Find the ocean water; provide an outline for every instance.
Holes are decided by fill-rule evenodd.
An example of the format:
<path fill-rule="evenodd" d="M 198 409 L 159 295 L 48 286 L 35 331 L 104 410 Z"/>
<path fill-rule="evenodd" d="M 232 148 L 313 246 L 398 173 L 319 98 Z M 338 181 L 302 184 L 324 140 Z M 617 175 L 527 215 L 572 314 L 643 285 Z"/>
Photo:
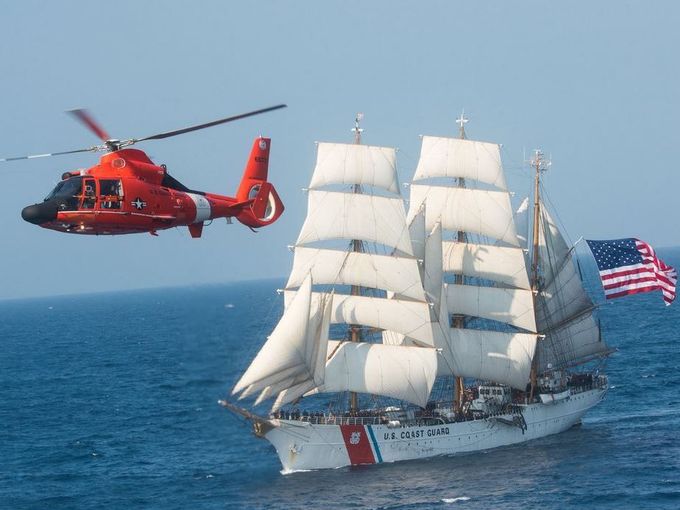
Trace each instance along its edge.
<path fill-rule="evenodd" d="M 603 306 L 601 314 L 607 341 L 620 350 L 610 358 L 607 369 L 612 387 L 605 401 L 588 414 L 582 425 L 564 433 L 524 444 L 473 454 L 417 461 L 283 475 L 273 447 L 252 435 L 248 426 L 215 403 L 224 397 L 278 320 L 283 300 L 274 291 L 281 281 L 263 281 L 228 285 L 127 292 L 0 302 L 0 509 L 69 509 L 92 508 L 159 509 L 265 508 L 269 509 L 352 508 L 414 509 L 445 508 L 680 508 L 680 302 L 666 308 L 658 293 L 620 299 Z M 667 260 L 678 265 L 680 256 Z"/>

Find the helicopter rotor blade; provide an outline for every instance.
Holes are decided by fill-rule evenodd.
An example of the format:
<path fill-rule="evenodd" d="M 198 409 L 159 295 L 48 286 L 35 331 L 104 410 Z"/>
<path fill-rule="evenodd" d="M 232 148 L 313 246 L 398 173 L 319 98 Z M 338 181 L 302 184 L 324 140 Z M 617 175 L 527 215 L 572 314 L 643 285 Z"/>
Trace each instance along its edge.
<path fill-rule="evenodd" d="M 108 133 L 96 122 L 92 116 L 87 110 L 83 109 L 74 109 L 72 110 L 68 110 L 67 113 L 71 114 L 78 120 L 84 124 L 89 129 L 98 137 L 105 142 L 110 139 Z"/>
<path fill-rule="evenodd" d="M 141 138 L 129 140 L 133 143 L 149 140 L 156 140 L 163 139 L 182 134 L 210 127 L 229 122 L 260 114 L 287 107 L 287 104 L 281 104 L 270 107 L 237 115 L 194 126 L 172 131 L 165 132 Z"/>
<path fill-rule="evenodd" d="M 94 146 L 89 148 L 58 152 L 33 155 L 15 157 L 5 158 L 0 158 L 0 162 L 7 162 L 21 160 L 33 159 L 47 157 L 86 152 L 95 152 L 103 149 L 99 146 Z"/>

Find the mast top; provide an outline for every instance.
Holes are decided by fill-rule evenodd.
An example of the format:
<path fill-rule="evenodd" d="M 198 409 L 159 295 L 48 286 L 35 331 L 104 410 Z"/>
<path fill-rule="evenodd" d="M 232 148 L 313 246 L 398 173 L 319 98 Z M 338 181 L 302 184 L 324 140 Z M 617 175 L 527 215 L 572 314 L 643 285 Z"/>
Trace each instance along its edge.
<path fill-rule="evenodd" d="M 543 151 L 540 149 L 535 149 L 534 155 L 530 161 L 531 166 L 540 172 L 544 172 L 548 170 L 552 163 L 550 159 L 545 159 Z"/>
<path fill-rule="evenodd" d="M 361 133 L 363 132 L 363 128 L 360 128 L 360 122 L 363 120 L 364 114 L 360 112 L 356 114 L 355 121 L 355 125 L 353 129 L 351 130 L 354 132 L 355 136 L 354 140 L 355 144 L 361 144 Z"/>
<path fill-rule="evenodd" d="M 465 126 L 465 125 L 469 120 L 470 119 L 466 117 L 463 109 L 459 118 L 455 121 L 459 126 L 459 137 L 462 139 L 466 139 Z"/>

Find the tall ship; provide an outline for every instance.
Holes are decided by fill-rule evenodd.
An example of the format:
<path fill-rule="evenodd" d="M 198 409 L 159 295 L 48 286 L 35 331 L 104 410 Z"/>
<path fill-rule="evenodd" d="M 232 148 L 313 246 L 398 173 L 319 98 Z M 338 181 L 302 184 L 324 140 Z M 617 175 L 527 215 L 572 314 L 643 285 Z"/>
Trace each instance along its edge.
<path fill-rule="evenodd" d="M 601 367 L 610 350 L 603 340 L 595 306 L 584 287 L 573 247 L 567 243 L 542 199 L 541 175 L 549 165 L 539 150 L 532 159 L 534 196 L 514 212 L 497 144 L 467 139 L 464 115 L 460 115 L 458 137 L 423 136 L 407 209 L 397 177 L 395 148 L 364 145 L 358 116 L 354 123 L 354 143 L 318 143 L 316 163 L 308 189 L 308 212 L 295 244 L 292 270 L 284 290 L 284 311 L 280 321 L 234 387 L 231 399 L 219 403 L 252 423 L 255 436 L 268 440 L 275 447 L 285 472 L 400 461 L 483 450 L 523 442 L 564 431 L 579 423 L 584 414 L 603 399 L 609 386 Z"/>

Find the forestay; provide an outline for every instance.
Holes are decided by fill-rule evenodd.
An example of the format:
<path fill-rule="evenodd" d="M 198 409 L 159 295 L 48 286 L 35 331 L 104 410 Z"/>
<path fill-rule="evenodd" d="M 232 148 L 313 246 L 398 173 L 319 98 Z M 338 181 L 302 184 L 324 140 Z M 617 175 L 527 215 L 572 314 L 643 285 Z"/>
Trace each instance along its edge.
<path fill-rule="evenodd" d="M 306 345 L 308 338 L 307 332 L 310 319 L 310 313 L 312 278 L 307 276 L 301 284 L 300 289 L 291 304 L 285 311 L 281 319 L 253 361 L 233 389 L 232 394 L 236 394 L 247 388 L 249 394 L 282 381 L 311 361 L 304 356 L 310 350 Z"/>

